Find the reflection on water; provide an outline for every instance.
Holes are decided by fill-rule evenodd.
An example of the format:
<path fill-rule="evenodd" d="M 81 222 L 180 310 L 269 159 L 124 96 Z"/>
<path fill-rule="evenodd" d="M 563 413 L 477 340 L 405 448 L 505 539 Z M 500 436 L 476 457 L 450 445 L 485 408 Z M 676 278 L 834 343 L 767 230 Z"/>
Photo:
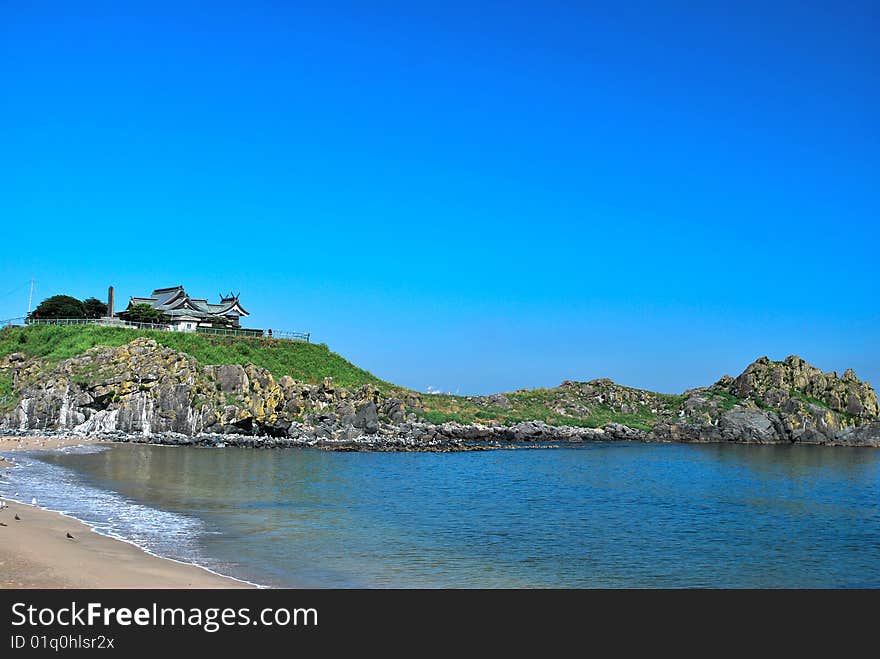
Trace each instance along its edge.
<path fill-rule="evenodd" d="M 373 453 L 331 453 L 307 450 L 269 451 L 119 445 L 100 452 L 30 454 L 55 472 L 44 477 L 116 493 L 119 499 L 173 516 L 169 520 L 189 520 L 197 548 L 186 548 L 214 566 L 263 584 L 304 586 L 431 587 L 880 587 L 880 450 L 781 446 L 591 444 L 564 450 L 475 452 L 454 454 Z M 153 523 L 153 547 L 180 558 L 180 544 L 167 541 Z"/>

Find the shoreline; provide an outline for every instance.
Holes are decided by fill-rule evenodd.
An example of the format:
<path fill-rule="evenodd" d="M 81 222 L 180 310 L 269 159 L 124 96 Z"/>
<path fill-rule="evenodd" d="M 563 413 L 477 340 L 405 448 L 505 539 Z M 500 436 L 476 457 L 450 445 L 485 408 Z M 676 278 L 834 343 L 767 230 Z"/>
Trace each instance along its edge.
<path fill-rule="evenodd" d="M 146 434 L 113 429 L 85 434 L 70 428 L 31 430 L 0 427 L 0 451 L 9 450 L 4 444 L 29 442 L 38 438 L 48 449 L 78 443 L 135 444 L 213 448 L 288 449 L 306 448 L 327 451 L 356 452 L 415 452 L 442 453 L 539 448 L 557 448 L 594 442 L 615 442 L 703 444 L 779 445 L 819 446 L 849 448 L 880 448 L 880 421 L 848 427 L 833 437 L 808 432 L 794 437 L 785 437 L 765 428 L 759 432 L 750 427 L 738 428 L 660 424 L 649 431 L 609 422 L 600 428 L 548 424 L 542 421 L 523 421 L 512 426 L 475 424 L 410 422 L 399 424 L 383 423 L 372 433 L 361 432 L 349 425 L 341 436 L 299 423 L 292 424 L 286 435 L 207 432 L 186 433 L 167 431 Z"/>
<path fill-rule="evenodd" d="M 256 588 L 255 584 L 220 574 L 201 566 L 155 555 L 127 540 L 104 535 L 73 516 L 21 502 L 14 498 L 2 497 L 7 506 L 0 513 L 0 588 L 74 588 L 217 589 Z M 35 437 L 0 437 L 0 451 L 9 452 L 59 449 L 64 447 L 106 443 L 96 438 Z M 16 464 L 0 458 L 0 469 L 16 468 Z"/>

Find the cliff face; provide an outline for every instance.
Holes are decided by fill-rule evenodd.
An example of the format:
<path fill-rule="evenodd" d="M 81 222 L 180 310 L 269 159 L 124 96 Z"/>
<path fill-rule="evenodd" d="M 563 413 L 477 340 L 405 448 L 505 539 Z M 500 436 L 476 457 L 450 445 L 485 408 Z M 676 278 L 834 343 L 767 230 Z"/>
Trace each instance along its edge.
<path fill-rule="evenodd" d="M 736 378 L 726 376 L 714 384 L 675 397 L 624 387 L 605 379 L 585 383 L 565 382 L 559 388 L 464 399 L 482 411 L 521 415 L 510 423 L 422 423 L 423 402 L 420 395 L 411 391 L 383 392 L 369 383 L 354 390 L 337 387 L 329 377 L 319 384 L 306 384 L 253 365 L 203 365 L 191 356 L 157 344 L 153 339 L 140 338 L 119 347 L 95 347 L 79 356 L 52 364 L 16 352 L 0 359 L 0 377 L 13 378 L 14 405 L 0 408 L 0 426 L 18 430 L 67 430 L 82 433 L 115 433 L 152 437 L 171 433 L 192 437 L 209 435 L 262 436 L 297 441 L 367 444 L 367 448 L 460 446 L 460 442 L 559 441 L 586 441 L 598 439 L 628 439 L 655 441 L 833 444 L 880 446 L 880 409 L 875 391 L 849 370 L 840 377 L 835 373 L 823 373 L 794 355 L 779 363 L 761 357 Z M 602 428 L 588 428 L 585 419 L 601 419 Z M 536 416 L 523 419 L 530 409 Z"/>
<path fill-rule="evenodd" d="M 140 338 L 118 348 L 96 347 L 79 356 L 51 366 L 13 353 L 0 362 L 0 367 L 12 371 L 19 402 L 3 419 L 5 426 L 25 430 L 51 430 L 66 429 L 84 433 L 117 431 L 147 435 L 158 433 L 233 433 L 284 436 L 295 421 L 327 426 L 331 421 L 364 434 L 376 433 L 380 416 L 390 421 L 402 421 L 420 407 L 419 395 L 408 393 L 401 398 L 381 395 L 375 387 L 366 384 L 353 392 L 334 386 L 330 378 L 317 385 L 299 383 L 287 376 L 276 379 L 268 370 L 251 365 L 203 366 L 187 354 L 160 346 L 152 339 Z"/>

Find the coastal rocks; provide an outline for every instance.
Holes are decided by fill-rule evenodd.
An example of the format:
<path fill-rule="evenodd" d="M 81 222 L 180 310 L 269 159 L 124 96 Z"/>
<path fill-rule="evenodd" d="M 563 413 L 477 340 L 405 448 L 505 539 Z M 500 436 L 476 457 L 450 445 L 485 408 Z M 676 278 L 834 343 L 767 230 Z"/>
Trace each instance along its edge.
<path fill-rule="evenodd" d="M 725 376 L 715 384 L 673 396 L 624 387 L 604 378 L 585 382 L 565 381 L 558 388 L 465 398 L 445 397 L 432 400 L 427 413 L 420 394 L 366 384 L 354 390 L 341 387 L 328 377 L 316 383 L 303 383 L 252 364 L 202 365 L 190 355 L 161 346 L 152 339 L 140 338 L 119 347 L 95 347 L 77 357 L 52 364 L 15 352 L 0 359 L 0 375 L 13 382 L 11 402 L 0 408 L 0 424 L 9 432 L 65 432 L 105 436 L 120 441 L 153 441 L 161 443 L 265 447 L 304 446 L 333 450 L 476 450 L 480 448 L 556 445 L 595 441 L 730 442 L 762 444 L 785 443 L 880 447 L 880 418 L 875 391 L 848 369 L 842 376 L 822 372 L 794 356 L 780 363 L 760 358 L 736 378 Z M 425 419 L 445 417 L 467 422 L 428 423 Z"/>
<path fill-rule="evenodd" d="M 375 434 L 378 430 L 379 426 L 378 421 L 378 413 L 376 405 L 372 400 L 362 404 L 356 408 L 354 420 L 352 425 L 357 428 L 362 429 L 369 434 Z"/>
<path fill-rule="evenodd" d="M 842 436 L 848 437 L 845 444 L 878 445 L 871 432 L 852 432 L 858 428 L 878 419 L 877 395 L 869 383 L 860 381 L 850 368 L 839 378 L 835 372 L 824 373 L 795 355 L 776 363 L 764 356 L 751 364 L 736 378 L 725 376 L 712 386 L 685 392 L 678 419 L 671 423 L 657 423 L 651 433 L 661 441 L 694 441 L 760 443 L 790 443 L 832 445 L 840 444 Z"/>
<path fill-rule="evenodd" d="M 847 369 L 841 378 L 834 372 L 824 373 L 793 354 L 781 362 L 774 362 L 764 356 L 748 366 L 741 375 L 727 385 L 727 389 L 740 399 L 750 399 L 770 407 L 783 407 L 793 399 L 797 408 L 799 403 L 815 402 L 837 413 L 843 413 L 862 419 L 872 419 L 880 416 L 880 405 L 876 394 L 869 383 L 860 381 L 851 369 Z"/>
<path fill-rule="evenodd" d="M 745 443 L 756 443 L 760 444 L 775 443 L 779 438 L 780 421 L 775 415 L 764 413 L 758 410 L 737 407 L 722 416 L 717 427 L 722 439 L 733 438 Z"/>
<path fill-rule="evenodd" d="M 860 426 L 847 428 L 835 436 L 832 443 L 835 445 L 848 446 L 869 446 L 880 447 L 880 420 Z"/>

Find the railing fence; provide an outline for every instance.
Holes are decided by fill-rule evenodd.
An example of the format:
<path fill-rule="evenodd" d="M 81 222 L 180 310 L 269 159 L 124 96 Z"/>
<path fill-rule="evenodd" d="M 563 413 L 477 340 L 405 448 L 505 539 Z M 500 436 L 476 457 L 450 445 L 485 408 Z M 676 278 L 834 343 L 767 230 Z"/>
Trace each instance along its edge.
<path fill-rule="evenodd" d="M 99 318 L 32 318 L 18 317 L 0 321 L 1 326 L 24 325 L 56 325 L 60 326 L 89 324 L 102 326 L 165 331 L 174 331 L 226 336 L 237 336 L 253 338 L 267 338 L 290 341 L 301 341 L 310 342 L 310 333 L 266 330 L 241 328 L 236 329 L 205 327 L 198 327 L 194 330 L 182 330 L 167 324 L 134 322 L 117 319 Z"/>

